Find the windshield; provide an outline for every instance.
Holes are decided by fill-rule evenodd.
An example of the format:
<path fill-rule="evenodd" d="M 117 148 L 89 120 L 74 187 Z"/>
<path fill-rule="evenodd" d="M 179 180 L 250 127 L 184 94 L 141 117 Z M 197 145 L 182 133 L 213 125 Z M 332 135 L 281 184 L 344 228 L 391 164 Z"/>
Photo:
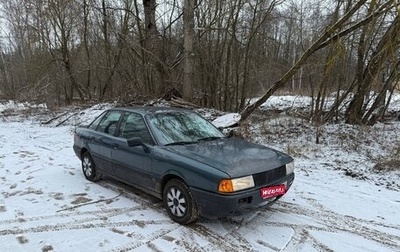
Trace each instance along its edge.
<path fill-rule="evenodd" d="M 224 137 L 224 136 L 218 129 L 205 119 L 195 113 L 178 111 L 169 111 L 152 114 L 147 116 L 150 126 L 161 145 L 180 144 L 184 144 L 198 142 L 199 140 L 206 139 L 212 140 Z"/>

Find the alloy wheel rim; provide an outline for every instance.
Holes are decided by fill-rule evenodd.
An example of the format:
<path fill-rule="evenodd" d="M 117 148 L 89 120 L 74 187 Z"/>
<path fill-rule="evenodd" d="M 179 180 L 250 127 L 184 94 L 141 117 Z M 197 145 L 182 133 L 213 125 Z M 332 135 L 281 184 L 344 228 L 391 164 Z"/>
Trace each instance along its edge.
<path fill-rule="evenodd" d="M 171 213 L 175 216 L 179 217 L 183 217 L 185 214 L 187 209 L 187 205 L 186 200 L 181 190 L 177 189 L 179 188 L 171 187 L 167 194 L 167 204 L 169 208 Z"/>
<path fill-rule="evenodd" d="M 89 177 L 92 175 L 92 166 L 91 162 L 88 157 L 85 157 L 84 160 L 83 165 L 83 169 L 86 176 Z"/>

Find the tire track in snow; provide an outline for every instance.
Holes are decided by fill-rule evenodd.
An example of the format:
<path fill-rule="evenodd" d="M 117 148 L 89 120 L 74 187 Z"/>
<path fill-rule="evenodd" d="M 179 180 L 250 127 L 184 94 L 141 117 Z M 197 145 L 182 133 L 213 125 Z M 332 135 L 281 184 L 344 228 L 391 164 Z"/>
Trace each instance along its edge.
<path fill-rule="evenodd" d="M 228 231 L 222 235 L 206 226 L 216 220 L 201 219 L 199 224 L 195 224 L 189 227 L 191 233 L 204 238 L 209 244 L 201 249 L 205 251 L 215 250 L 232 251 L 256 251 L 253 246 L 239 231 L 246 229 L 251 231 L 254 225 L 266 225 L 293 229 L 294 233 L 284 250 L 299 251 L 305 244 L 309 244 L 318 250 L 328 250 L 330 249 L 310 235 L 309 230 L 322 231 L 335 233 L 340 232 L 349 232 L 384 245 L 396 250 L 400 249 L 398 242 L 400 237 L 365 226 L 365 224 L 399 230 L 399 227 L 374 221 L 359 219 L 330 211 L 315 203 L 314 207 L 319 210 L 310 209 L 291 203 L 279 202 L 266 212 L 262 212 L 254 219 L 250 221 L 237 221 L 229 218 L 217 220 Z M 90 211 L 66 213 L 53 215 L 32 217 L 23 219 L 24 223 L 42 220 L 53 220 L 52 223 L 69 217 L 90 216 L 86 218 L 65 223 L 57 223 L 53 225 L 44 225 L 22 229 L 15 228 L 0 230 L 0 235 L 9 235 L 44 232 L 51 232 L 63 230 L 72 230 L 96 228 L 112 228 L 135 225 L 140 226 L 165 224 L 170 225 L 175 223 L 168 219 L 160 221 L 141 221 L 137 220 L 113 222 L 90 223 L 96 221 L 103 221 L 110 217 L 134 211 L 149 209 L 159 212 L 165 211 L 161 205 L 153 202 L 143 194 L 138 195 L 131 191 L 129 186 L 122 186 L 107 182 L 103 182 L 99 184 L 105 188 L 120 193 L 122 197 L 132 200 L 140 205 L 129 208 L 118 208 Z M 270 215 L 274 213 L 293 214 L 315 219 L 316 224 L 298 224 L 269 221 Z M 118 251 L 127 251 L 136 249 L 149 244 L 169 233 L 169 229 L 162 229 L 161 233 L 156 233 L 144 241 L 136 242 L 131 242 L 121 247 L 114 248 Z M 0 221 L 0 225 L 16 223 L 22 221 L 13 219 Z M 267 243 L 262 245 L 272 250 L 279 250 L 279 248 Z M 186 243 L 176 244 L 183 249 L 188 248 Z M 135 231 L 131 234 L 135 237 Z"/>
<path fill-rule="evenodd" d="M 65 213 L 61 214 L 49 215 L 30 217 L 23 217 L 16 219 L 0 220 L 0 225 L 12 224 L 17 223 L 22 223 L 20 222 L 26 223 L 38 221 L 43 220 L 48 220 L 57 221 L 57 218 L 61 220 L 66 218 L 73 217 L 88 216 L 92 216 L 92 217 L 78 220 L 81 221 L 89 221 L 101 219 L 108 218 L 127 213 L 134 211 L 138 211 L 143 210 L 143 206 L 135 206 L 137 207 L 125 208 L 114 208 L 101 210 L 89 211 L 77 212 Z"/>
<path fill-rule="evenodd" d="M 353 234 L 378 243 L 394 250 L 400 250 L 400 236 L 395 235 L 366 226 L 366 224 L 378 227 L 382 227 L 394 229 L 400 231 L 400 227 L 386 224 L 371 220 L 370 221 L 356 218 L 351 216 L 339 214 L 326 209 L 319 205 L 316 209 L 320 209 L 320 211 L 305 208 L 295 204 L 284 202 L 279 202 L 270 210 L 275 212 L 282 213 L 302 215 L 307 217 L 311 217 L 319 222 L 318 226 L 310 224 L 294 224 L 279 222 L 275 222 L 265 221 L 265 225 L 272 225 L 280 227 L 284 227 L 293 228 L 296 234 L 289 243 L 287 247 L 293 248 L 298 241 L 300 235 L 297 233 L 310 230 L 330 232 L 332 233 L 345 232 Z M 318 242 L 313 237 L 308 234 L 308 235 L 314 242 Z M 325 245 L 320 244 L 316 244 L 320 247 Z"/>
<path fill-rule="evenodd" d="M 0 236 L 2 235 L 43 232 L 48 232 L 69 229 L 84 229 L 91 228 L 91 224 L 81 224 L 100 220 L 105 220 L 109 218 L 123 214 L 149 209 L 155 210 L 159 212 L 164 212 L 164 209 L 150 201 L 150 199 L 142 199 L 141 195 L 137 195 L 123 187 L 118 186 L 105 182 L 100 182 L 99 185 L 103 187 L 114 191 L 120 194 L 120 197 L 123 197 L 133 201 L 139 204 L 138 206 L 127 208 L 114 208 L 91 211 L 75 212 L 33 217 L 23 217 L 16 219 L 0 220 L 0 225 L 5 225 L 23 222 L 25 226 L 32 222 L 43 220 L 51 220 L 55 225 L 43 225 L 32 228 L 19 229 L 15 228 L 0 230 Z M 146 221 L 136 220 L 124 222 L 116 222 L 114 227 L 111 221 L 108 225 L 104 224 L 104 227 L 111 227 L 109 228 L 124 226 L 123 223 L 127 225 L 134 223 L 141 225 L 168 223 L 173 222 L 168 218 L 164 221 Z M 80 217 L 82 216 L 90 216 L 85 218 L 70 222 L 62 223 L 56 223 L 71 217 Z M 102 224 L 96 224 L 96 227 L 103 227 Z M 79 205 L 73 208 L 76 209 Z"/>
<path fill-rule="evenodd" d="M 170 241 L 170 242 L 178 240 L 179 242 L 174 243 L 175 246 L 183 251 L 234 251 L 256 251 L 250 243 L 245 238 L 235 231 L 238 228 L 231 222 L 226 222 L 231 230 L 224 235 L 220 235 L 204 225 L 213 222 L 210 220 L 201 220 L 200 223 L 196 223 L 184 226 L 174 223 L 176 227 L 171 229 L 161 230 L 160 235 L 153 235 L 144 241 L 137 241 L 128 243 L 120 247 L 117 247 L 110 251 L 129 251 L 138 249 L 140 250 L 145 245 L 150 248 L 155 248 L 156 246 L 151 243 L 159 239 L 165 237 L 164 240 Z M 172 239 L 167 237 L 167 234 L 177 229 L 182 229 L 183 236 L 179 237 L 175 235 L 171 235 Z M 195 242 L 195 236 L 200 237 L 210 244 L 202 246 Z"/>
<path fill-rule="evenodd" d="M 235 233 L 236 226 L 232 225 L 228 226 L 229 229 L 227 233 L 223 235 L 217 233 L 213 231 L 209 228 L 201 224 L 195 224 L 197 223 L 187 226 L 196 234 L 202 237 L 210 243 L 206 246 L 203 247 L 203 250 L 208 251 L 222 250 L 223 251 L 255 251 L 252 245 L 244 238 L 239 234 Z"/>
<path fill-rule="evenodd" d="M 150 237 L 144 240 L 140 241 L 130 242 L 124 245 L 116 247 L 109 251 L 116 252 L 125 252 L 137 249 L 145 245 L 147 245 L 156 240 L 166 235 L 171 232 L 180 227 L 180 225 L 176 223 L 175 224 L 171 224 L 169 228 L 167 229 L 161 229 L 149 235 Z"/>
<path fill-rule="evenodd" d="M 364 225 L 368 224 L 369 225 L 391 229 L 395 230 L 400 231 L 400 226 L 392 225 L 380 222 L 373 220 L 367 220 L 347 215 L 343 215 L 339 214 L 327 209 L 323 206 L 315 202 L 311 202 L 313 206 L 321 210 L 318 211 L 314 210 L 305 208 L 295 204 L 284 202 L 279 202 L 276 207 L 270 210 L 277 212 L 281 212 L 286 211 L 290 213 L 300 213 L 303 215 L 308 216 L 312 215 L 313 219 L 320 219 L 323 223 L 327 221 L 327 218 L 334 226 L 341 222 L 346 226 L 353 224 L 360 225 Z M 321 216 L 327 217 L 322 219 Z M 383 231 L 375 230 L 379 232 Z M 280 209 L 279 207 L 284 207 Z M 295 212 L 292 210 L 295 209 Z"/>
<path fill-rule="evenodd" d="M 99 223 L 95 223 L 94 224 L 92 220 L 91 223 L 83 224 L 82 220 L 78 220 L 70 222 L 64 223 L 59 223 L 51 225 L 41 225 L 33 227 L 27 228 L 16 228 L 0 230 L 0 236 L 13 235 L 33 233 L 53 232 L 65 230 L 76 230 L 98 228 L 113 228 L 127 226 L 135 226 L 158 225 L 168 225 L 173 224 L 171 220 L 165 219 L 167 220 L 139 220 L 121 221 L 111 222 L 103 221 Z"/>

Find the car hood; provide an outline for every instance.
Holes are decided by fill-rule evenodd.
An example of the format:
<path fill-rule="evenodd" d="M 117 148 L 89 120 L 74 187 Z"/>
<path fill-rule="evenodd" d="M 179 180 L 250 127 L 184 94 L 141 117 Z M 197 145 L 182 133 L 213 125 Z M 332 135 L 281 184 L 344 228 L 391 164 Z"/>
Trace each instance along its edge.
<path fill-rule="evenodd" d="M 182 145 L 176 146 L 164 146 L 165 150 L 170 151 L 181 156 L 201 162 L 217 169 L 227 174 L 232 177 L 238 177 L 258 173 L 276 168 L 292 161 L 291 157 L 285 154 L 262 145 L 251 143 L 241 139 L 233 138 L 226 138 L 218 140 L 201 142 L 197 144 Z"/>

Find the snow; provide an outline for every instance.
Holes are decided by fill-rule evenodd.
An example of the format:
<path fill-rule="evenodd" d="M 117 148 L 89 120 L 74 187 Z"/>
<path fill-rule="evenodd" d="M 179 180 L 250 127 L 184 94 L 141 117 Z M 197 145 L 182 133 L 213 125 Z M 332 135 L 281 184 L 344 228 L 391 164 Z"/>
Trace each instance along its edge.
<path fill-rule="evenodd" d="M 202 218 L 195 224 L 184 226 L 174 223 L 167 215 L 160 201 L 122 183 L 107 178 L 97 183 L 87 182 L 82 174 L 79 161 L 72 149 L 74 125 L 87 123 L 113 104 L 99 104 L 85 109 L 69 108 L 57 113 L 49 110 L 46 106 L 9 101 L 0 104 L 0 180 L 1 184 L 0 205 L 0 251 L 218 251 L 400 251 L 400 161 L 394 171 L 375 171 L 375 165 L 386 160 L 400 158 L 400 122 L 394 121 L 377 124 L 372 127 L 361 127 L 343 124 L 315 126 L 302 119 L 281 115 L 266 119 L 254 117 L 244 130 L 255 141 L 289 153 L 294 157 L 296 177 L 293 186 L 283 198 L 269 209 L 232 218 L 210 219 Z M 285 96 L 271 98 L 263 108 L 284 110 L 290 107 L 307 107 L 309 97 Z M 395 96 L 390 108 L 394 111 L 400 111 L 400 96 Z M 225 125 L 238 119 L 232 113 L 220 119 Z M 39 115 L 24 116 L 19 113 L 30 113 L 34 109 Z M 62 115 L 57 120 L 51 121 L 56 115 Z M 316 143 L 317 134 L 320 144 Z"/>
<path fill-rule="evenodd" d="M 212 122 L 214 125 L 215 126 L 219 128 L 225 128 L 230 127 L 235 125 L 240 121 L 241 117 L 241 115 L 237 113 L 229 113 L 218 117 L 214 120 Z"/>

